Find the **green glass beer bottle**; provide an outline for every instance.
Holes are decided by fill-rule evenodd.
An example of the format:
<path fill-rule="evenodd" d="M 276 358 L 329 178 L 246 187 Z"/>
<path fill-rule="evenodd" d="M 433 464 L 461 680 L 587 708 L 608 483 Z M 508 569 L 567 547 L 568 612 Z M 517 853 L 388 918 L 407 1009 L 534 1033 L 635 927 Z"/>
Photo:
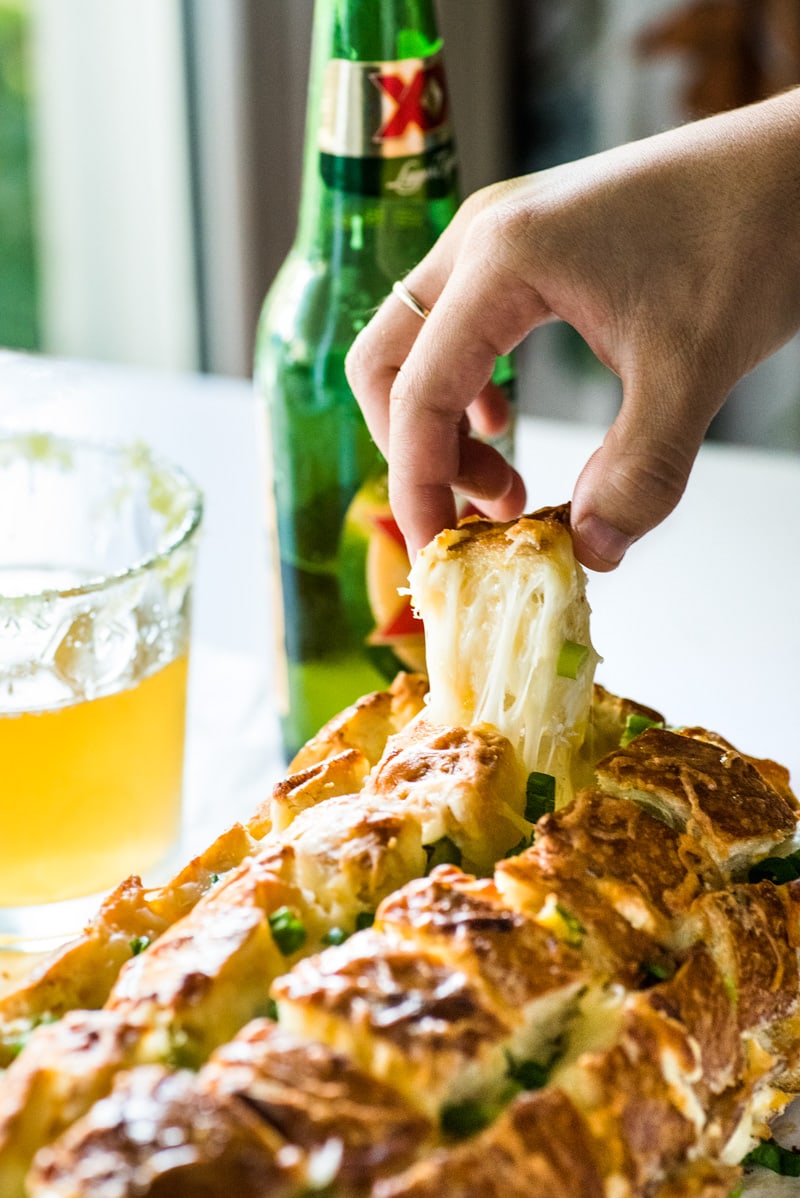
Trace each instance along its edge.
<path fill-rule="evenodd" d="M 421 627 L 398 588 L 405 585 L 409 559 L 388 505 L 385 463 L 371 438 L 345 377 L 344 361 L 351 342 L 392 287 L 427 252 L 455 212 L 458 203 L 457 168 L 440 39 L 433 0 L 316 0 L 301 202 L 296 240 L 265 301 L 257 334 L 255 375 L 266 413 L 271 474 L 270 517 L 275 559 L 278 641 L 276 684 L 285 754 L 290 757 L 332 715 L 360 695 L 383 687 L 401 669 L 425 668 Z"/>

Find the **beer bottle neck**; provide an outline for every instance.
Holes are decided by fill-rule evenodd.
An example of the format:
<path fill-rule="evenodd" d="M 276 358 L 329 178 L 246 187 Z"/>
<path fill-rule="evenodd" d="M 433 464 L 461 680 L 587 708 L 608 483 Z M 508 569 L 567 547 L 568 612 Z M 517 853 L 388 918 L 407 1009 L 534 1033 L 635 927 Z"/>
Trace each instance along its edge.
<path fill-rule="evenodd" d="M 438 211 L 434 222 L 439 232 L 454 213 L 457 201 L 456 162 L 438 27 L 432 0 L 316 0 L 314 19 L 300 215 L 295 246 L 309 256 L 327 255 L 344 240 L 357 249 L 368 239 L 370 226 L 381 222 L 377 210 L 389 203 L 396 210 L 432 205 Z"/>

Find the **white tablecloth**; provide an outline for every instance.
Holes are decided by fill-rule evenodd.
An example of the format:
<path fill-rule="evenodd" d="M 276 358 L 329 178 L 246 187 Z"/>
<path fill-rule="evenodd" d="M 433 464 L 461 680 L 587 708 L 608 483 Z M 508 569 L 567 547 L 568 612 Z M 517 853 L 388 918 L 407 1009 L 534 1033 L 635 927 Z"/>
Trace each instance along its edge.
<path fill-rule="evenodd" d="M 589 576 L 594 642 L 604 660 L 596 676 L 605 686 L 662 710 L 670 723 L 698 723 L 719 731 L 748 753 L 771 756 L 790 767 L 795 783 L 800 783 L 800 702 L 795 672 L 800 666 L 800 535 L 800 457 L 709 444 L 703 449 L 683 501 L 671 518 L 630 551 L 624 565 L 613 574 Z M 241 380 L 151 373 L 129 368 L 0 354 L 0 428 L 43 428 L 67 434 L 117 440 L 143 439 L 182 465 L 204 490 L 206 507 L 196 589 L 186 774 L 187 847 L 200 846 L 220 827 L 252 810 L 282 770 L 272 696 L 273 650 L 261 459 L 263 431 L 259 407 L 250 384 Z M 602 438 L 602 429 L 523 417 L 519 426 L 518 461 L 527 480 L 531 508 L 568 499 L 579 469 Z"/>

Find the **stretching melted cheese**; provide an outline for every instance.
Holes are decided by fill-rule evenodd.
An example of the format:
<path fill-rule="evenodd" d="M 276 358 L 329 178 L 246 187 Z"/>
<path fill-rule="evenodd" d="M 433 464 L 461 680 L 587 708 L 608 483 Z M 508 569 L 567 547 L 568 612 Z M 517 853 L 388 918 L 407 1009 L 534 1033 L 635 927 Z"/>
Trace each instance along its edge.
<path fill-rule="evenodd" d="M 573 757 L 583 740 L 591 707 L 594 670 L 598 658 L 591 645 L 584 573 L 574 557 L 566 507 L 544 510 L 508 524 L 495 524 L 475 518 L 465 520 L 457 530 L 445 530 L 420 552 L 409 575 L 412 600 L 425 625 L 427 665 L 430 687 L 428 719 L 444 726 L 491 724 L 515 745 L 527 769 L 556 775 L 559 806 L 571 797 L 570 773 Z M 558 673 L 559 658 L 566 641 L 587 648 L 574 679 Z"/>

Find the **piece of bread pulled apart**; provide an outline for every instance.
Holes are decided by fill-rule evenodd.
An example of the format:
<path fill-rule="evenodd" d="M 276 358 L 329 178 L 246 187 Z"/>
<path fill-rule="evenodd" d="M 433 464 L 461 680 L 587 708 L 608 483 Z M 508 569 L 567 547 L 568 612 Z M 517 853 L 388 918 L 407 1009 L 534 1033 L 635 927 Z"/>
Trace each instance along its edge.
<path fill-rule="evenodd" d="M 427 719 L 445 727 L 488 723 L 510 740 L 528 769 L 556 777 L 558 804 L 570 800 L 573 758 L 586 737 L 592 701 L 594 672 L 598 657 L 591 643 L 585 574 L 574 555 L 569 527 L 569 507 L 549 508 L 502 525 L 471 517 L 454 530 L 443 531 L 418 554 L 409 576 L 412 602 L 424 621 L 429 691 Z"/>

